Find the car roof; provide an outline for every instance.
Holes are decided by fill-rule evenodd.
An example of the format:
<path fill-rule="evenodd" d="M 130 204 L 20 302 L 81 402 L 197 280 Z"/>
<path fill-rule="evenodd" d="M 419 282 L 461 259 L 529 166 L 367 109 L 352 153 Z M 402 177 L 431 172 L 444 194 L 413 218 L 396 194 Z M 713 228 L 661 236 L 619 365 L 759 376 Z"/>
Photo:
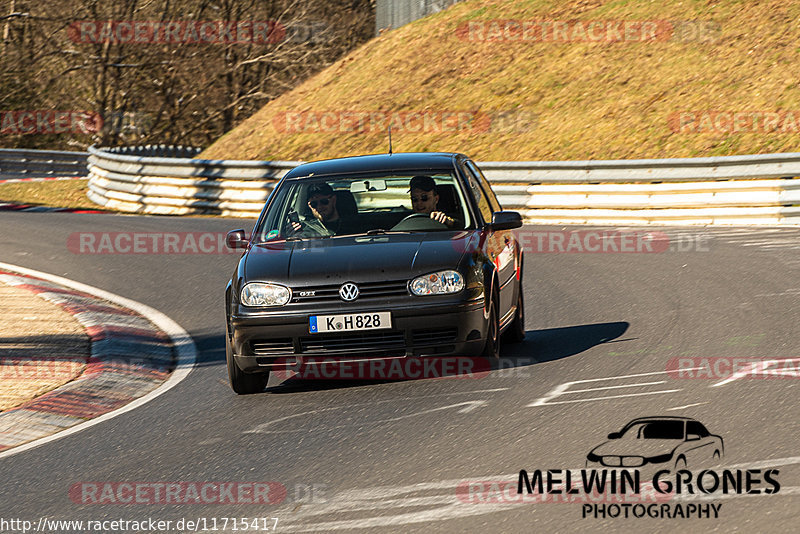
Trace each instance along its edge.
<path fill-rule="evenodd" d="M 698 422 L 696 419 L 692 418 L 676 416 L 664 416 L 656 417 L 647 417 L 637 418 L 630 421 L 626 426 L 634 423 L 651 421 L 655 421 L 672 420 L 677 421 Z"/>
<path fill-rule="evenodd" d="M 290 171 L 285 177 L 287 179 L 312 176 L 320 176 L 340 174 L 388 171 L 437 170 L 449 170 L 453 168 L 453 159 L 462 155 L 455 153 L 430 153 L 403 153 L 364 155 L 324 160 L 302 164 Z"/>

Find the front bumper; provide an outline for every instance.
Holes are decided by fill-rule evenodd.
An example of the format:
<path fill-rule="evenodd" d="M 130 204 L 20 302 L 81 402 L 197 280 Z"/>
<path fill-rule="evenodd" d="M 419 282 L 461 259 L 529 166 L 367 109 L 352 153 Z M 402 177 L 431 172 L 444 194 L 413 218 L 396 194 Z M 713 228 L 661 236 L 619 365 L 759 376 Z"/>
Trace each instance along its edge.
<path fill-rule="evenodd" d="M 436 356 L 479 356 L 483 349 L 487 332 L 487 321 L 482 298 L 477 300 L 420 305 L 420 304 L 390 307 L 365 304 L 351 309 L 289 311 L 280 314 L 260 315 L 234 315 L 230 317 L 231 344 L 236 365 L 244 372 L 262 372 L 311 359 L 330 358 L 342 361 L 353 360 Z M 392 315 L 392 328 L 379 330 L 313 334 L 309 333 L 309 316 L 344 313 L 379 312 L 390 311 Z"/>

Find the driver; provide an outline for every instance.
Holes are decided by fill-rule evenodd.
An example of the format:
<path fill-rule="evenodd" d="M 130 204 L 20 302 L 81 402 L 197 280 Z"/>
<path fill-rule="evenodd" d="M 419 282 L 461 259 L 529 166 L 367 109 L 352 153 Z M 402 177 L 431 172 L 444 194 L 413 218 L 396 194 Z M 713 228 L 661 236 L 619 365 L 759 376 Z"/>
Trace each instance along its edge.
<path fill-rule="evenodd" d="M 305 222 L 305 226 L 314 233 L 321 235 L 338 235 L 343 229 L 343 220 L 340 216 L 337 207 L 337 197 L 334 191 L 330 185 L 324 182 L 316 184 L 310 186 L 307 193 L 307 203 L 312 212 L 314 218 Z M 297 233 L 303 231 L 303 224 L 296 222 L 292 222 L 291 227 L 293 232 Z"/>
<path fill-rule="evenodd" d="M 410 191 L 412 208 L 415 213 L 425 214 L 429 214 L 430 218 L 444 224 L 449 227 L 453 227 L 456 221 L 441 211 L 437 211 L 437 205 L 439 198 L 434 179 L 429 176 L 420 175 L 412 177 L 410 184 Z"/>

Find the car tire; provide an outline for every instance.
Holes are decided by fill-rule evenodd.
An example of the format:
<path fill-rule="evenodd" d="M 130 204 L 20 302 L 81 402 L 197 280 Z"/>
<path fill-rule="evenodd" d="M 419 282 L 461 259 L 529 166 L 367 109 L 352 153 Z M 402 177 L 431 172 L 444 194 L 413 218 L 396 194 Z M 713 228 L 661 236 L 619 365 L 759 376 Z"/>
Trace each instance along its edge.
<path fill-rule="evenodd" d="M 524 303 L 522 288 L 520 286 L 517 302 L 517 309 L 512 321 L 504 333 L 504 340 L 513 343 L 519 343 L 523 341 L 525 337 Z"/>
<path fill-rule="evenodd" d="M 500 349 L 500 334 L 499 319 L 496 308 L 497 299 L 493 297 L 490 303 L 490 310 L 487 328 L 487 337 L 482 354 L 482 358 L 499 359 Z"/>
<path fill-rule="evenodd" d="M 241 371 L 234 360 L 230 339 L 226 332 L 225 340 L 226 344 L 226 361 L 230 384 L 234 392 L 240 395 L 258 393 L 264 390 L 268 381 L 269 373 L 258 373 L 248 374 Z"/>

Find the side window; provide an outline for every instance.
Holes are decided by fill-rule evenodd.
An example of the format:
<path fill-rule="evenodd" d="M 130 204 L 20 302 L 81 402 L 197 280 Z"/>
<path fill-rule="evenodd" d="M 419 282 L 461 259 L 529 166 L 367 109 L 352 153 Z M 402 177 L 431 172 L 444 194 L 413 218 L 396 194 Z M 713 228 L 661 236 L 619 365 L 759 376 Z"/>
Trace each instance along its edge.
<path fill-rule="evenodd" d="M 466 176 L 469 187 L 472 193 L 473 198 L 477 201 L 479 209 L 485 222 L 491 222 L 493 210 L 483 190 L 480 185 L 477 177 L 469 168 L 462 165 L 462 170 Z"/>
<path fill-rule="evenodd" d="M 687 434 L 696 434 L 702 437 L 705 437 L 709 435 L 709 433 L 702 424 L 698 422 L 693 422 L 691 421 L 687 423 Z"/>
<path fill-rule="evenodd" d="M 502 211 L 502 208 L 493 191 L 488 181 L 475 163 L 470 160 L 467 160 L 466 164 L 468 168 L 478 179 L 485 192 L 493 211 Z"/>

